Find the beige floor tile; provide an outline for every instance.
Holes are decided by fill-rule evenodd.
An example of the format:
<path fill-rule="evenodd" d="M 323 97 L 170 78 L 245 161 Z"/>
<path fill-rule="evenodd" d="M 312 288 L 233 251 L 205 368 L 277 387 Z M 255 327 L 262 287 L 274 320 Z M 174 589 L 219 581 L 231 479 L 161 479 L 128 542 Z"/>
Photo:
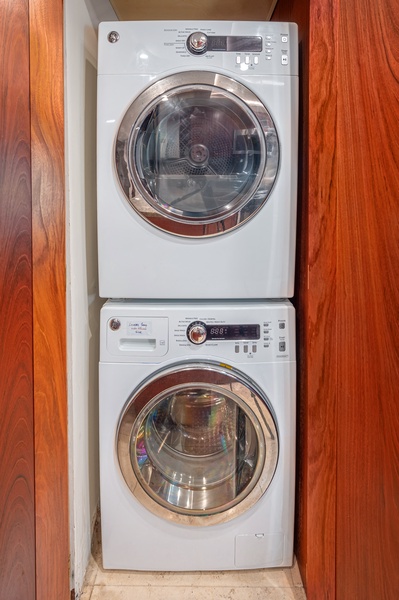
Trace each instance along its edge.
<path fill-rule="evenodd" d="M 205 587 L 173 587 L 175 588 L 168 587 L 166 591 L 164 587 L 140 586 L 110 586 L 94 586 L 91 598 L 90 600 L 133 600 L 137 599 L 144 600 L 183 600 L 306 600 L 300 589 L 274 588 L 255 587 L 249 588 L 243 588 L 223 587 L 219 588 Z"/>
<path fill-rule="evenodd" d="M 134 586 L 193 587 L 221 587 L 232 586 L 236 588 L 245 587 L 269 587 L 288 588 L 294 586 L 290 573 L 282 569 L 266 569 L 247 571 L 199 572 L 149 572 L 127 571 L 106 571 L 99 567 L 95 581 L 95 585 Z"/>
<path fill-rule="evenodd" d="M 79 598 L 79 600 L 91 600 L 92 592 L 92 586 L 89 587 L 85 586 Z"/>
<path fill-rule="evenodd" d="M 85 585 L 90 586 L 94 584 L 99 567 L 97 560 L 92 556 L 91 556 L 86 570 L 85 577 Z"/>
<path fill-rule="evenodd" d="M 292 583 L 290 584 L 293 586 L 299 587 L 303 587 L 303 585 L 297 561 L 295 558 L 293 567 L 291 569 L 287 570 L 289 572 L 288 576 L 292 579 L 290 579 Z"/>

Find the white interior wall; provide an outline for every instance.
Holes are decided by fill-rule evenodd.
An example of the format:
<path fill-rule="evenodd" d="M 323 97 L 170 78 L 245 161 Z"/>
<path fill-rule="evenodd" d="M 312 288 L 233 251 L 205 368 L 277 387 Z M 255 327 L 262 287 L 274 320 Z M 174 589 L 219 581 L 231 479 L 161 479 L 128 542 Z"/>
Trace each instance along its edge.
<path fill-rule="evenodd" d="M 116 16 L 107 0 L 68 0 L 64 5 L 65 53 L 65 99 L 67 235 L 67 286 L 69 430 L 71 584 L 78 599 L 90 555 L 92 528 L 99 500 L 98 419 L 98 368 L 99 312 L 103 301 L 98 296 L 96 219 L 96 98 L 97 24 L 103 20 L 115 20 Z"/>

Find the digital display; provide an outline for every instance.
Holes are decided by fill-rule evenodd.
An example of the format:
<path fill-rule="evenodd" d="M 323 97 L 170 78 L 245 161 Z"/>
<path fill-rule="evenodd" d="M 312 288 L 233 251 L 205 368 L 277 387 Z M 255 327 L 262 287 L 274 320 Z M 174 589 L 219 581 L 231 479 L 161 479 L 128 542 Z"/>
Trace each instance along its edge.
<path fill-rule="evenodd" d="M 262 38 L 253 36 L 254 37 L 244 36 L 227 36 L 227 52 L 262 52 Z"/>
<path fill-rule="evenodd" d="M 260 340 L 260 328 L 259 324 L 244 324 L 232 325 L 229 324 L 225 325 L 206 325 L 207 336 L 207 340 Z"/>
<path fill-rule="evenodd" d="M 208 36 L 207 41 L 207 51 L 245 52 L 262 52 L 262 38 L 258 36 Z"/>

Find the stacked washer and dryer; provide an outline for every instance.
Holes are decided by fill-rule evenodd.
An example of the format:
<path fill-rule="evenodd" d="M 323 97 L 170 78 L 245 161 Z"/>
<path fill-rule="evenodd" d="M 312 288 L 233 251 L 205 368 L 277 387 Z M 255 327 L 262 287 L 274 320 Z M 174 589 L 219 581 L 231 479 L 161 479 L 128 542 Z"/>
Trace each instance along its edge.
<path fill-rule="evenodd" d="M 140 570 L 213 570 L 246 569 L 291 565 L 293 556 L 295 432 L 295 311 L 288 299 L 293 296 L 296 216 L 298 96 L 298 49 L 296 25 L 288 23 L 256 22 L 106 22 L 99 26 L 98 101 L 98 226 L 100 295 L 108 299 L 101 312 L 100 377 L 100 449 L 102 544 L 104 568 Z"/>

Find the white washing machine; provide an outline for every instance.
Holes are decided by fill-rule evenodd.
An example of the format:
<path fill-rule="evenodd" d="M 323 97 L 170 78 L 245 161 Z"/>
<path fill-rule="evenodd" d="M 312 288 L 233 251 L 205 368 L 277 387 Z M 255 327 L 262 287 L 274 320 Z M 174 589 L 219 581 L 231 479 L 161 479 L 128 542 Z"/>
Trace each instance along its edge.
<path fill-rule="evenodd" d="M 292 565 L 293 555 L 295 428 L 295 381 L 296 377 L 294 308 L 287 300 L 263 302 L 224 303 L 135 303 L 124 301 L 107 301 L 101 313 L 100 390 L 100 432 L 101 508 L 103 563 L 104 568 L 160 571 L 249 569 Z"/>
<path fill-rule="evenodd" d="M 296 219 L 298 94 L 298 55 L 297 26 L 291 23 L 257 22 L 152 22 L 105 22 L 99 28 L 98 89 L 98 227 L 100 295 L 107 298 L 208 299 L 286 298 L 293 296 Z"/>

